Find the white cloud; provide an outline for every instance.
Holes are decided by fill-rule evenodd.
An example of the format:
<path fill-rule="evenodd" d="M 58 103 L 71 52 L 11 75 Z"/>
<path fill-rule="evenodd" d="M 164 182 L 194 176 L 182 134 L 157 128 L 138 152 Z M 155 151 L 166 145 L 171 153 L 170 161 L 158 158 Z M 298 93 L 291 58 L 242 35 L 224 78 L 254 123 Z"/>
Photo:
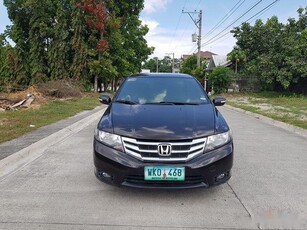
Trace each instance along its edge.
<path fill-rule="evenodd" d="M 154 31 L 152 31 L 145 36 L 149 46 L 155 47 L 154 53 L 149 57 L 158 57 L 162 59 L 168 53 L 174 53 L 176 58 L 180 58 L 183 54 L 191 54 L 196 51 L 197 47 L 196 43 L 193 43 L 191 39 L 191 35 L 194 31 L 177 31 L 174 37 L 170 34 L 168 30 L 162 28 L 156 27 Z M 217 54 L 221 55 L 225 55 L 230 52 L 235 44 L 236 40 L 231 36 L 224 38 L 212 44 L 210 44 L 201 48 L 202 51 L 210 51 Z"/>
<path fill-rule="evenodd" d="M 149 19 L 141 19 L 143 25 L 147 25 L 149 29 L 149 31 L 147 35 L 148 37 L 148 35 L 152 35 L 154 34 L 156 29 L 158 28 L 159 24 L 157 21 Z"/>
<path fill-rule="evenodd" d="M 169 0 L 145 0 L 144 5 L 143 13 L 144 12 L 146 14 L 150 14 L 158 11 L 161 10 L 165 9 L 167 4 L 171 1 Z"/>
<path fill-rule="evenodd" d="M 234 46 L 235 46 L 236 40 L 234 37 L 230 36 L 229 37 L 225 37 L 227 38 L 223 40 L 223 39 L 220 40 L 215 43 L 214 42 L 211 46 L 209 45 L 203 48 L 203 50 L 206 50 L 206 48 L 208 48 L 207 50 L 210 50 L 215 53 L 219 54 L 220 55 L 226 55 L 230 52 L 231 52 Z"/>
<path fill-rule="evenodd" d="M 162 25 L 157 20 L 154 20 L 148 15 L 167 8 L 167 5 L 173 0 L 145 0 L 144 5 L 143 15 L 141 19 L 143 25 L 145 24 L 149 27 L 149 31 L 145 38 L 149 46 L 155 47 L 154 53 L 149 57 L 157 57 L 162 58 L 168 54 L 166 53 L 174 53 L 176 58 L 180 58 L 183 54 L 191 54 L 197 50 L 197 44 L 192 42 L 191 34 L 195 32 L 194 26 L 188 27 L 184 29 L 178 29 L 175 31 L 171 29 L 168 29 Z M 233 46 L 234 42 L 230 37 L 229 39 L 216 42 L 213 44 L 208 46 L 202 47 L 202 51 L 208 50 L 218 54 L 225 54 L 231 50 Z"/>
<path fill-rule="evenodd" d="M 188 54 L 192 52 L 193 52 L 193 46 L 197 43 L 192 43 L 190 33 L 186 31 L 177 31 L 175 36 L 172 36 L 172 33 L 168 30 L 158 26 L 151 30 L 149 32 L 145 37 L 147 41 L 149 46 L 151 46 L 155 47 L 154 53 L 150 56 L 152 57 L 156 57 L 162 58 L 168 54 L 166 53 L 175 53 L 175 57 L 178 58 L 182 56 L 184 54 Z M 183 32 L 184 32 L 189 35 L 184 35 Z"/>
<path fill-rule="evenodd" d="M 158 57 L 162 59 L 165 56 L 169 53 L 174 53 L 176 58 L 180 58 L 183 54 L 191 54 L 197 50 L 197 44 L 192 42 L 191 35 L 196 31 L 192 28 L 187 30 L 187 29 L 176 30 L 176 32 L 162 27 L 158 22 L 152 19 L 148 18 L 142 18 L 142 25 L 146 24 L 149 28 L 149 31 L 145 38 L 147 41 L 149 46 L 155 47 L 154 53 L 149 58 Z M 201 51 L 210 51 L 217 54 L 221 55 L 225 55 L 230 52 L 235 44 L 235 39 L 229 33 L 229 35 L 211 44 L 202 47 Z M 210 39 L 211 38 L 205 39 L 201 43 L 205 43 L 206 40 Z"/>

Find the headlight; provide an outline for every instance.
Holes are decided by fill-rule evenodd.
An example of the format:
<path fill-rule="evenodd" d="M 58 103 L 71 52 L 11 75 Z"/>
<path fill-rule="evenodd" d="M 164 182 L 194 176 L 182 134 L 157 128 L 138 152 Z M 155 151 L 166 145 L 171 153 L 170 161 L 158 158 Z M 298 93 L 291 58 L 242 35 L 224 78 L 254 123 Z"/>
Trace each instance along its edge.
<path fill-rule="evenodd" d="M 206 152 L 217 148 L 227 143 L 232 139 L 231 135 L 231 131 L 230 130 L 224 133 L 219 134 L 210 136 L 207 139 L 207 141 L 205 149 Z"/>
<path fill-rule="evenodd" d="M 124 151 L 121 138 L 119 135 L 109 133 L 102 131 L 97 128 L 95 130 L 95 135 L 96 139 L 105 144 L 115 149 L 123 152 Z"/>

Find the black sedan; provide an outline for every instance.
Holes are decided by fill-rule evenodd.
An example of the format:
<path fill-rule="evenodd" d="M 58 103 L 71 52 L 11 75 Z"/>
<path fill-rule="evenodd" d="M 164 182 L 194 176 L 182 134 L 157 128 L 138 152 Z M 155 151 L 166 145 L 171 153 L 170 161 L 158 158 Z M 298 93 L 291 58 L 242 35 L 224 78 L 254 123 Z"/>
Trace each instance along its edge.
<path fill-rule="evenodd" d="M 114 185 L 141 188 L 205 188 L 226 182 L 230 178 L 233 161 L 233 144 L 231 132 L 225 120 L 215 106 L 220 106 L 225 103 L 225 99 L 217 96 L 212 102 L 197 80 L 190 75 L 182 74 L 140 74 L 127 77 L 112 100 L 106 94 L 100 97 L 101 102 L 109 105 L 98 124 L 95 132 L 94 145 L 94 157 L 95 173 L 98 179 L 106 183 Z"/>

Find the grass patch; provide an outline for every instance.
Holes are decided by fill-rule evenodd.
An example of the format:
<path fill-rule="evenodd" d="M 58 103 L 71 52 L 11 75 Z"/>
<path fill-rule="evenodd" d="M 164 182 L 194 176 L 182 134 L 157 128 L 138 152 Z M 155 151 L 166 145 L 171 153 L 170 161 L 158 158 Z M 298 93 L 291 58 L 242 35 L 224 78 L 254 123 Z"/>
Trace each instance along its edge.
<path fill-rule="evenodd" d="M 263 115 L 271 118 L 277 120 L 302 128 L 307 129 L 307 97 L 302 95 L 290 94 L 282 94 L 274 92 L 263 92 L 259 93 L 241 93 L 227 94 L 223 95 L 227 98 L 229 105 L 240 108 L 245 110 Z"/>
<path fill-rule="evenodd" d="M 56 100 L 50 101 L 42 105 L 38 108 L 34 108 L 25 110 L 20 110 L 8 112 L 0 112 L 0 143 L 16 138 L 26 133 L 34 130 L 38 128 L 58 121 L 72 116 L 82 111 L 94 109 L 96 107 L 100 104 L 98 100 L 98 94 L 90 93 L 91 94 L 86 94 L 81 98 L 66 100 Z"/>
<path fill-rule="evenodd" d="M 256 113 L 258 112 L 258 108 L 257 107 L 247 106 L 249 105 L 240 104 L 228 101 L 227 100 L 227 104 L 228 104 L 234 107 L 240 108 L 244 110 Z"/>

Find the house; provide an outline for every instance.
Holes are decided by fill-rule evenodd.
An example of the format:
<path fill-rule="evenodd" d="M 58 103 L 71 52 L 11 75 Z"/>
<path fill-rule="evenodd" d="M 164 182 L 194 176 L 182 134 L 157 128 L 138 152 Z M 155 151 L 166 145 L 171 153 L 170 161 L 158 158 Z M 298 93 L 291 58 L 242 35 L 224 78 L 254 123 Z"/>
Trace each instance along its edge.
<path fill-rule="evenodd" d="M 231 65 L 231 61 L 229 61 L 227 60 L 227 56 L 225 55 L 212 55 L 206 68 L 205 71 L 210 72 L 216 68 L 220 66 L 225 67 L 229 67 Z"/>
<path fill-rule="evenodd" d="M 225 55 L 213 55 L 210 60 L 206 69 L 205 68 L 205 72 L 212 72 L 215 68 L 220 67 L 230 67 L 232 63 L 231 61 L 227 60 L 227 56 Z M 228 88 L 228 92 L 237 92 L 239 91 L 239 87 L 237 83 L 232 83 L 229 89 Z M 205 77 L 205 85 L 207 89 L 207 77 Z M 213 91 L 213 86 L 211 86 L 212 87 L 210 90 L 212 94 Z"/>

